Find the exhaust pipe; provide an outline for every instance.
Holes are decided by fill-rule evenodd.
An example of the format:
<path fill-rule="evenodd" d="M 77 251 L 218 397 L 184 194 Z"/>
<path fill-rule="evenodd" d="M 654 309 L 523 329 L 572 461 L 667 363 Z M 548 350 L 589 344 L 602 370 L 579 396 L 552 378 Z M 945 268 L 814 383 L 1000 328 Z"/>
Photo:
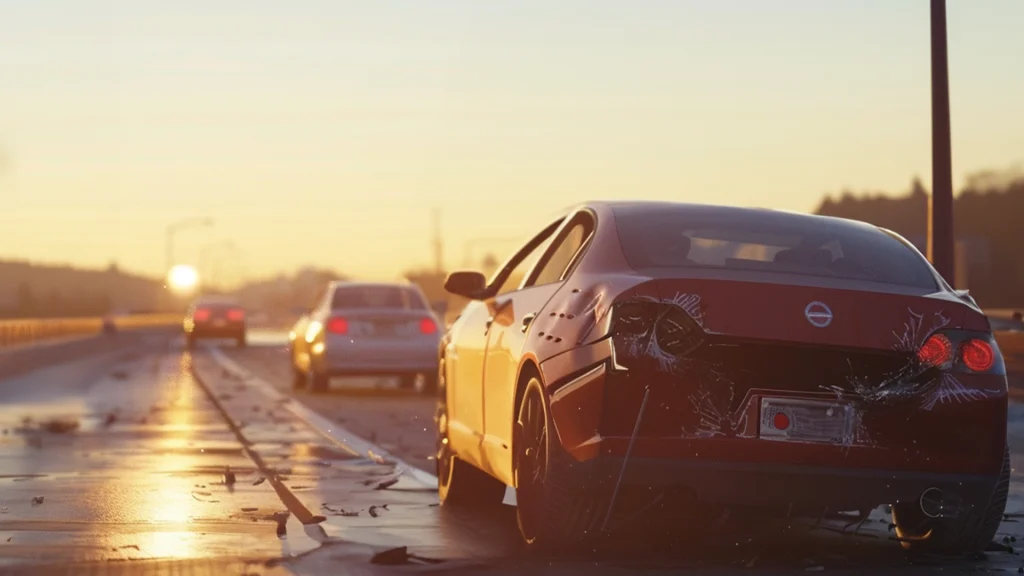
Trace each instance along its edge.
<path fill-rule="evenodd" d="M 943 516 L 945 502 L 944 499 L 944 493 L 939 489 L 935 487 L 931 487 L 923 492 L 919 499 L 920 509 L 928 518 L 937 519 Z"/>
<path fill-rule="evenodd" d="M 936 487 L 931 487 L 922 493 L 919 500 L 920 509 L 925 516 L 932 519 L 944 518 L 949 519 L 959 516 L 963 503 L 961 499 L 954 494 L 942 490 Z"/>

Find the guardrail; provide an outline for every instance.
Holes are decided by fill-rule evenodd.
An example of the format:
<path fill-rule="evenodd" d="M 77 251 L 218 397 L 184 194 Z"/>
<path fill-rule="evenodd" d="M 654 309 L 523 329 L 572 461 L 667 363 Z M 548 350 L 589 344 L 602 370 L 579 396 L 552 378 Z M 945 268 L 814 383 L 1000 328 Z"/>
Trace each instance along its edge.
<path fill-rule="evenodd" d="M 180 325 L 183 317 L 181 314 L 149 314 L 141 315 L 114 316 L 107 318 L 67 318 L 12 320 L 0 320 L 0 350 L 13 347 L 33 344 L 58 339 L 94 335 L 104 332 L 104 324 L 111 321 L 118 330 L 130 330 L 144 328 Z"/>
<path fill-rule="evenodd" d="M 1017 373 L 1019 374 L 1024 373 L 1024 332 L 999 331 L 994 333 L 997 342 L 1004 358 L 1006 366 L 1008 372 Z"/>

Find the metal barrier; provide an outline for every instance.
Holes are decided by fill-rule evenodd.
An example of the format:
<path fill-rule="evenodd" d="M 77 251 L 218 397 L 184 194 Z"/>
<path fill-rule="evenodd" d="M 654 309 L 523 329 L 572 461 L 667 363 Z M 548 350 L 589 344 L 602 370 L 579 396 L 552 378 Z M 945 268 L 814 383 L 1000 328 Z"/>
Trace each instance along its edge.
<path fill-rule="evenodd" d="M 1021 374 L 1024 373 L 1024 332 L 999 331 L 994 333 L 997 342 L 1004 358 L 1006 366 L 1008 372 Z"/>
<path fill-rule="evenodd" d="M 123 330 L 180 325 L 183 317 L 181 314 L 149 314 L 143 315 L 114 316 L 107 318 L 67 318 L 12 320 L 0 321 L 0 350 L 8 348 L 70 337 L 95 335 L 103 332 L 105 323 L 110 322 L 119 330 Z"/>

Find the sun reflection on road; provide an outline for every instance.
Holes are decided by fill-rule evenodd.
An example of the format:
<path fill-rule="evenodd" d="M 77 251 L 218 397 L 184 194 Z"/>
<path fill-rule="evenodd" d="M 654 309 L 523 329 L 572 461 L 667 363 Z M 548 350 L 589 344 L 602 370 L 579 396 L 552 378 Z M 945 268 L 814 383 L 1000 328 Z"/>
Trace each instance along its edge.
<path fill-rule="evenodd" d="M 148 505 L 145 514 L 155 524 L 178 525 L 174 529 L 151 531 L 140 547 L 145 556 L 161 558 L 174 558 L 191 557 L 195 555 L 195 534 L 188 528 L 194 518 L 208 511 L 210 497 L 198 488 L 185 472 L 194 468 L 197 463 L 195 455 L 170 452 L 162 455 L 158 466 L 163 473 L 159 478 L 153 497 L 147 500 Z M 195 439 L 196 432 L 193 426 L 197 407 L 196 388 L 189 374 L 190 358 L 185 354 L 178 369 L 173 374 L 166 405 L 171 409 L 164 414 L 169 430 L 165 429 L 166 437 L 160 440 L 161 447 L 176 449 L 187 448 Z"/>

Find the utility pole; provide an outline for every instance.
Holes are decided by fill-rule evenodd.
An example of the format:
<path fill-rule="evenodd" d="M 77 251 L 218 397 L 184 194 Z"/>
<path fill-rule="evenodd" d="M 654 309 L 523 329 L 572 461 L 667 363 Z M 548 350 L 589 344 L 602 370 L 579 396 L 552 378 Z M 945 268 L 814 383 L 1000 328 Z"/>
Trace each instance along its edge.
<path fill-rule="evenodd" d="M 946 4 L 945 0 L 931 0 L 930 9 L 931 39 L 932 148 L 932 188 L 929 217 L 928 257 L 936 269 L 952 286 L 955 281 L 955 240 L 953 224 L 953 198 L 948 60 Z"/>
<path fill-rule="evenodd" d="M 435 273 L 440 274 L 444 272 L 443 257 L 443 242 L 441 234 L 441 213 L 439 208 L 434 208 L 432 212 L 433 228 L 434 260 Z"/>

